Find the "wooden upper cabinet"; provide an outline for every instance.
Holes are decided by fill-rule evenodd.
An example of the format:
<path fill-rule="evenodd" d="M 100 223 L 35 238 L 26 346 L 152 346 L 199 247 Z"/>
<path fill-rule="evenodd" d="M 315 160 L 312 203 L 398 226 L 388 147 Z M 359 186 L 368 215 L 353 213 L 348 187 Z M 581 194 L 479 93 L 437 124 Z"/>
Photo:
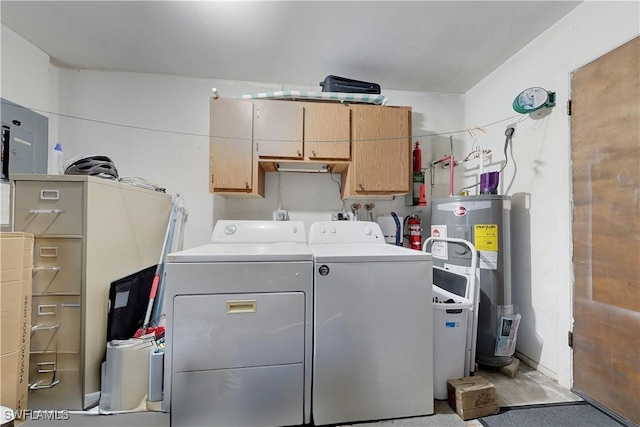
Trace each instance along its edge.
<path fill-rule="evenodd" d="M 211 98 L 210 132 L 210 171 L 209 192 L 234 192 L 251 193 L 254 186 L 253 179 L 253 146 L 252 135 L 253 105 L 251 101 L 220 98 L 216 99 Z"/>
<path fill-rule="evenodd" d="M 220 98 L 211 102 L 210 157 L 210 192 L 229 196 L 238 195 L 243 197 L 264 196 L 264 171 L 275 171 L 279 160 L 294 160 L 303 163 L 329 163 L 333 171 L 342 174 L 343 199 L 349 197 L 405 194 L 410 192 L 410 170 L 411 108 L 367 105 L 355 105 L 269 100 L 247 100 Z"/>
<path fill-rule="evenodd" d="M 341 104 L 318 104 L 307 103 L 304 107 L 304 150 L 305 158 L 312 160 L 322 160 L 326 159 L 345 160 L 349 160 L 350 156 L 350 111 L 349 107 Z"/>
<path fill-rule="evenodd" d="M 280 158 L 303 159 L 303 125 L 304 109 L 302 104 L 289 101 L 254 101 L 253 117 L 253 136 L 259 158 Z"/>
<path fill-rule="evenodd" d="M 351 132 L 352 142 L 352 162 L 348 172 L 347 183 L 343 196 L 370 194 L 376 195 L 405 194 L 410 191 L 410 148 L 411 128 L 410 121 L 411 109 L 407 107 L 357 106 L 351 106 L 352 122 Z"/>

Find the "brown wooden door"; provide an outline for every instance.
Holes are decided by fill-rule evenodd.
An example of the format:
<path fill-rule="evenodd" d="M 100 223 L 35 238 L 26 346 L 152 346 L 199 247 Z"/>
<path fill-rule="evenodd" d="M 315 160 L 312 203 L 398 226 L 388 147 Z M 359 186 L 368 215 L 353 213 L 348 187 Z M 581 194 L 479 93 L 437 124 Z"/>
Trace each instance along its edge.
<path fill-rule="evenodd" d="M 573 263 L 575 275 L 574 295 L 573 368 L 575 390 L 634 423 L 640 423 L 640 123 L 640 38 L 637 38 L 574 72 L 571 79 L 572 101 L 571 132 L 573 168 Z"/>
<path fill-rule="evenodd" d="M 303 159 L 303 131 L 304 109 L 302 105 L 295 102 L 271 100 L 269 101 L 254 101 L 254 107 L 253 138 L 260 158 L 282 158 Z"/>
<path fill-rule="evenodd" d="M 354 192 L 364 194 L 407 194 L 410 190 L 410 109 L 406 107 L 352 106 L 352 165 L 355 169 L 354 180 Z"/>
<path fill-rule="evenodd" d="M 253 154 L 252 127 L 253 107 L 251 101 L 236 100 L 229 98 L 212 99 L 211 104 L 210 131 L 210 172 L 209 189 L 210 193 L 228 191 L 251 192 L 253 187 Z"/>
<path fill-rule="evenodd" d="M 347 106 L 340 104 L 333 104 L 319 103 L 313 104 L 309 103 L 304 105 L 304 151 L 305 157 L 312 160 L 319 159 L 328 159 L 349 160 L 350 156 L 350 111 Z"/>

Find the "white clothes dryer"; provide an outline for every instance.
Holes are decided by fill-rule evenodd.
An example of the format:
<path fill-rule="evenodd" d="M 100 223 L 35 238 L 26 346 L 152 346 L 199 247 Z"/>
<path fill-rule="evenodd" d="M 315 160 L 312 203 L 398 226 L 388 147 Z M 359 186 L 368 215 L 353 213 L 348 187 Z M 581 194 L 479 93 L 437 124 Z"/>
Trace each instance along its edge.
<path fill-rule="evenodd" d="M 166 340 L 164 394 L 163 410 L 171 410 L 171 426 L 283 426 L 309 423 L 311 410 L 312 308 L 312 255 L 307 244 L 304 223 L 289 221 L 221 221 L 216 222 L 212 238 L 213 244 L 169 254 L 166 269 Z"/>
<path fill-rule="evenodd" d="M 338 221 L 312 223 L 309 232 L 309 245 L 314 257 L 314 351 L 313 368 L 312 417 L 315 424 L 321 425 L 416 416 L 433 414 L 432 279 L 431 254 L 387 244 L 379 225 L 373 222 Z"/>

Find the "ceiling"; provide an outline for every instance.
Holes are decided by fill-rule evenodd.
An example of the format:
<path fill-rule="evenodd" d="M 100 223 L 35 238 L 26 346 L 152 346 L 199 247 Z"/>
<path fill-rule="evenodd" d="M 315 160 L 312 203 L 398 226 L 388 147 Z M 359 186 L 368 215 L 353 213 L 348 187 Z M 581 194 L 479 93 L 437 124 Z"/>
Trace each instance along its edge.
<path fill-rule="evenodd" d="M 2 23 L 47 53 L 55 64 L 71 68 L 156 73 L 186 76 L 315 86 L 329 74 L 378 83 L 385 89 L 464 93 L 578 5 L 579 1 L 290 1 L 257 1 L 11 1 L 1 0 L 0 13 Z"/>

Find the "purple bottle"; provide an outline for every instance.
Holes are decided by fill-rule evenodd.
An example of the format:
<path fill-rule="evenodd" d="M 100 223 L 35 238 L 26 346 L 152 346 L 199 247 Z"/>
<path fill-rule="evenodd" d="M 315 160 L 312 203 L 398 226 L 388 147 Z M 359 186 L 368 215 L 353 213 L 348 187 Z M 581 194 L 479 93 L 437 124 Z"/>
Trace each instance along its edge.
<path fill-rule="evenodd" d="M 488 172 L 481 174 L 480 180 L 480 194 L 497 194 L 497 188 L 499 184 L 499 172 Z"/>

